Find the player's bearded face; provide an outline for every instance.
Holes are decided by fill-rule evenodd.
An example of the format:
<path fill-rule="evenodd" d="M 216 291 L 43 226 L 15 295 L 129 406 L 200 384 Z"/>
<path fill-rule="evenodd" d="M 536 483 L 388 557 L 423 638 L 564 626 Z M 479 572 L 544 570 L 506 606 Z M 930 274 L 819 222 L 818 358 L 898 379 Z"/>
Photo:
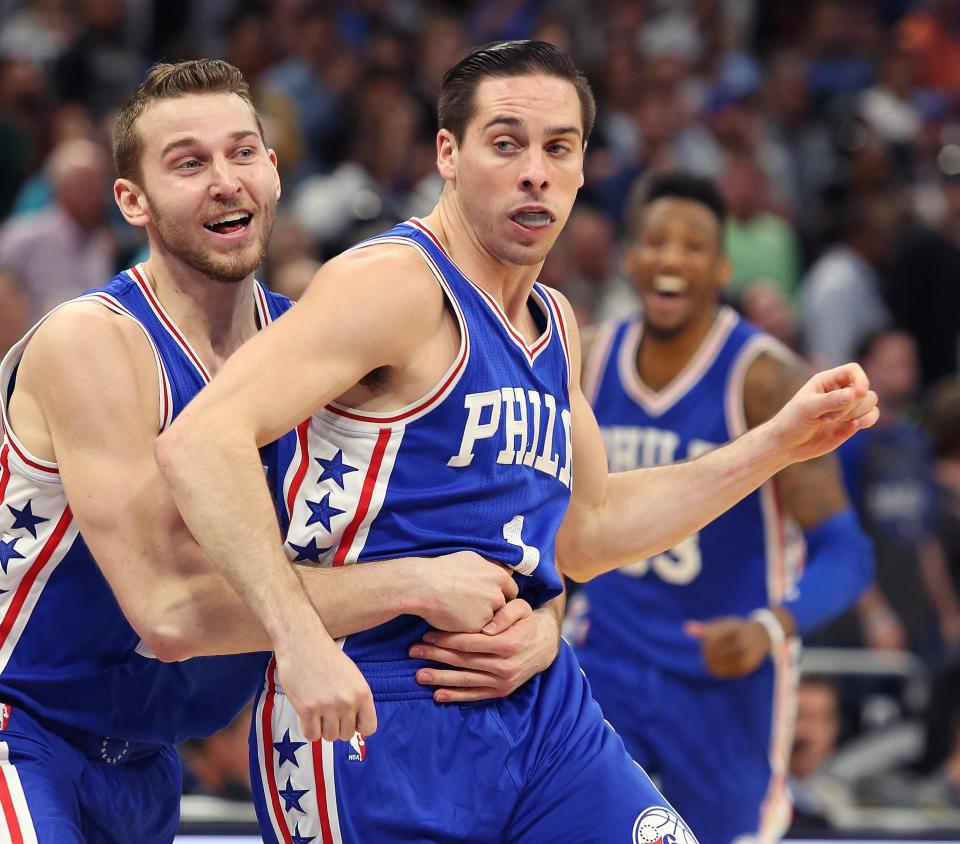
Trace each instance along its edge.
<path fill-rule="evenodd" d="M 254 230 L 246 242 L 233 248 L 219 249 L 212 247 L 199 222 L 194 217 L 188 221 L 181 221 L 163 207 L 163 203 L 148 195 L 158 239 L 165 250 L 192 268 L 215 280 L 228 283 L 243 281 L 263 262 L 275 220 L 277 201 L 272 193 L 265 198 L 248 225 Z M 250 201 L 238 203 L 212 203 L 200 219 L 215 219 L 250 206 Z"/>
<path fill-rule="evenodd" d="M 279 187 L 275 155 L 265 147 L 255 115 L 249 103 L 233 93 L 202 93 L 164 99 L 150 105 L 138 119 L 138 132 L 144 140 L 141 187 L 151 222 L 153 246 L 208 277 L 226 283 L 238 282 L 250 276 L 263 259 L 275 218 Z"/>

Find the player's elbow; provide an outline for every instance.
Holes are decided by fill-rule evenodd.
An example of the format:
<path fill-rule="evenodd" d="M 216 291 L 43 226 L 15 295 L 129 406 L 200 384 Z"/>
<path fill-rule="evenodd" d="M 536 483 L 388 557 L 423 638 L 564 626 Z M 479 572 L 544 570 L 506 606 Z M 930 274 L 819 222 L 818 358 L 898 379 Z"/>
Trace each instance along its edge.
<path fill-rule="evenodd" d="M 558 537 L 556 548 L 556 558 L 558 570 L 566 577 L 577 583 L 583 583 L 589 581 L 601 572 L 600 563 L 582 544 L 575 541 L 575 537 L 561 533 Z"/>
<path fill-rule="evenodd" d="M 154 442 L 154 456 L 160 471 L 168 482 L 175 486 L 176 480 L 182 471 L 191 464 L 193 450 L 200 447 L 196 426 L 191 426 L 188 420 L 178 420 L 158 436 Z"/>
<path fill-rule="evenodd" d="M 197 655 L 196 648 L 183 631 L 175 625 L 158 618 L 151 619 L 141 615 L 132 625 L 140 640 L 137 650 L 141 655 L 167 663 L 179 662 Z"/>

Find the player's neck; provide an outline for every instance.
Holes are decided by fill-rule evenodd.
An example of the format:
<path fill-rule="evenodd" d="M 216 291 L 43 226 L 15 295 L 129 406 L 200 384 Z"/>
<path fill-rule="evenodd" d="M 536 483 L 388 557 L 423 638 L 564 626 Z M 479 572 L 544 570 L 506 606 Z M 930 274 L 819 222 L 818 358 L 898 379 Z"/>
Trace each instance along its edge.
<path fill-rule="evenodd" d="M 475 231 L 462 216 L 454 203 L 441 201 L 423 221 L 435 234 L 452 260 L 469 279 L 488 293 L 496 300 L 512 323 L 526 334 L 534 329 L 527 305 L 533 285 L 539 274 L 542 264 L 524 266 L 508 263 L 491 254 L 480 241 Z M 535 339 L 535 335 L 526 337 L 529 342 Z"/>
<path fill-rule="evenodd" d="M 256 331 L 253 275 L 237 283 L 215 281 L 194 269 L 154 251 L 144 265 L 148 282 L 154 290 L 160 303 L 196 350 L 211 371 L 216 371 L 224 359 L 228 356 Z"/>
<path fill-rule="evenodd" d="M 637 353 L 636 366 L 641 381 L 652 390 L 659 391 L 667 387 L 687 366 L 697 353 L 709 334 L 717 317 L 718 309 L 712 309 L 694 319 L 680 332 L 674 335 L 661 335 L 645 326 Z"/>

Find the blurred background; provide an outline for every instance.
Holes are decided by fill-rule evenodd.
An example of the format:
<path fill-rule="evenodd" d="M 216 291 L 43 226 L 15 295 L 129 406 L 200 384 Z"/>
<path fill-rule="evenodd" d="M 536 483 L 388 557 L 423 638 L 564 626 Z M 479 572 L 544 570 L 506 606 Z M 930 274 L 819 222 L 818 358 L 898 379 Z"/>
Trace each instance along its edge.
<path fill-rule="evenodd" d="M 544 268 L 541 280 L 566 292 L 584 325 L 629 314 L 637 307 L 620 259 L 626 219 L 649 174 L 682 168 L 716 178 L 732 212 L 724 237 L 734 265 L 729 301 L 819 367 L 854 358 L 862 362 L 880 394 L 885 416 L 872 437 L 856 437 L 841 455 L 847 484 L 877 549 L 877 583 L 854 611 L 808 640 L 791 774 L 796 802 L 795 837 L 960 838 L 960 235 L 960 0 L 519 0 L 439 2 L 424 0 L 261 0 L 0 0 L 0 354 L 44 311 L 144 257 L 142 233 L 125 225 L 112 203 L 108 134 L 116 111 L 154 61 L 222 56 L 244 71 L 279 159 L 284 190 L 272 243 L 260 279 L 296 299 L 324 260 L 365 236 L 431 209 L 441 189 L 434 165 L 435 99 L 442 73 L 473 46 L 500 38 L 541 38 L 567 49 L 588 74 L 598 99 L 598 122 L 586 158 L 586 181 L 573 215 Z M 252 830 L 246 751 L 247 715 L 215 738 L 181 747 L 186 766 L 184 829 L 193 832 Z"/>

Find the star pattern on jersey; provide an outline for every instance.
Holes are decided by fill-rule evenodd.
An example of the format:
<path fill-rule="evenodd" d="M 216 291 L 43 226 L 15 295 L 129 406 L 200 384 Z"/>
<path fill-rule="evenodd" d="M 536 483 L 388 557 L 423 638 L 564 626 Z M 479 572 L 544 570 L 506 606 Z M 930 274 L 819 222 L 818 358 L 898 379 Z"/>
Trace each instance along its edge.
<path fill-rule="evenodd" d="M 285 805 L 284 812 L 289 812 L 293 809 L 305 814 L 300 804 L 300 800 L 310 789 L 298 790 L 293 788 L 290 775 L 288 777 L 285 788 L 279 791 L 279 796 L 283 798 Z"/>
<path fill-rule="evenodd" d="M 16 559 L 24 559 L 24 556 L 16 550 L 16 544 L 23 537 L 14 537 L 7 541 L 0 539 L 0 567 L 2 567 L 3 573 L 7 575 L 9 560 Z"/>
<path fill-rule="evenodd" d="M 10 530 L 25 529 L 35 538 L 37 538 L 37 534 L 36 525 L 50 520 L 45 517 L 34 515 L 32 511 L 32 499 L 29 499 L 23 509 L 19 510 L 8 504 L 7 506 L 15 520 Z"/>
<path fill-rule="evenodd" d="M 273 743 L 275 749 L 279 755 L 278 767 L 282 767 L 284 763 L 288 762 L 292 763 L 295 767 L 300 767 L 296 757 L 296 753 L 299 748 L 304 746 L 307 742 L 295 742 L 290 739 L 290 732 L 287 728 L 281 741 Z"/>
<path fill-rule="evenodd" d="M 312 537 L 309 543 L 303 546 L 288 541 L 288 545 L 297 552 L 297 556 L 293 562 L 309 561 L 320 564 L 320 555 L 331 549 L 328 547 L 319 548 L 316 537 Z"/>
<path fill-rule="evenodd" d="M 306 500 L 306 504 L 310 510 L 311 514 L 306 523 L 307 526 L 320 522 L 327 532 L 331 532 L 331 517 L 340 514 L 346 511 L 331 506 L 329 499 L 331 495 L 328 491 L 319 502 Z"/>
<path fill-rule="evenodd" d="M 308 844 L 315 840 L 316 836 L 307 837 L 299 835 L 299 821 L 298 821 L 292 834 L 291 840 L 291 844 Z"/>
<path fill-rule="evenodd" d="M 339 449 L 333 458 L 327 459 L 318 457 L 314 458 L 321 466 L 323 470 L 317 482 L 318 484 L 331 478 L 342 490 L 345 489 L 343 480 L 343 476 L 352 472 L 358 471 L 358 469 L 343 462 L 343 451 Z"/>

